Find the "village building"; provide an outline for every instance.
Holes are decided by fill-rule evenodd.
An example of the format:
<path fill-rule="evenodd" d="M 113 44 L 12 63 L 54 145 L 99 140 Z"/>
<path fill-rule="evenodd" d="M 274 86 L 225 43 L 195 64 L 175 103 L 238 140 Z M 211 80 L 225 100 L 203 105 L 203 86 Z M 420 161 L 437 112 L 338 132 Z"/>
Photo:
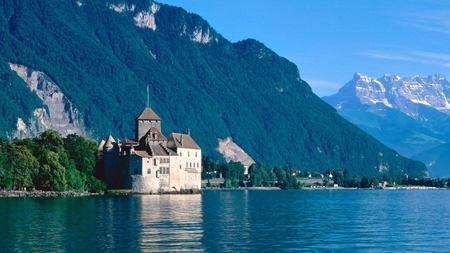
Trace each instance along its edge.
<path fill-rule="evenodd" d="M 146 193 L 158 193 L 189 190 L 197 190 L 201 189 L 201 172 L 202 168 L 201 159 L 201 149 L 190 135 L 189 128 L 186 134 L 178 133 L 173 133 L 166 137 L 162 134 L 161 123 L 161 119 L 152 109 L 147 107 L 141 113 L 135 120 L 135 138 L 117 141 L 110 135 L 106 141 L 102 140 L 99 146 L 100 157 L 103 161 L 104 167 L 104 177 L 108 189 L 129 189 L 137 192 Z"/>

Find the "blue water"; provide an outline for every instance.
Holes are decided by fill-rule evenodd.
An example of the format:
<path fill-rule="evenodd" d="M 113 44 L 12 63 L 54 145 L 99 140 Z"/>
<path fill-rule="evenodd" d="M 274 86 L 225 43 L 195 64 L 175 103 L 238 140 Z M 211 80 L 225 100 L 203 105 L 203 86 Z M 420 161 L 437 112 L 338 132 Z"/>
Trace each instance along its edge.
<path fill-rule="evenodd" d="M 206 191 L 201 195 L 155 195 L 112 197 L 103 196 L 87 197 L 29 198 L 0 198 L 0 252 L 302 252 L 448 252 L 450 244 L 450 190 L 329 190 L 263 191 Z"/>

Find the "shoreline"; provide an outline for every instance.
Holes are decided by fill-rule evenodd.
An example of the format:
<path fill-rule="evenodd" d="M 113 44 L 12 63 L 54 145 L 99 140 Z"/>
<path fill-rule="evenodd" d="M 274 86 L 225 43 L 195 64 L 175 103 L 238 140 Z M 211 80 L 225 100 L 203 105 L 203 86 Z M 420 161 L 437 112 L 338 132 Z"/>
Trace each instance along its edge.
<path fill-rule="evenodd" d="M 80 197 L 85 196 L 100 195 L 97 193 L 81 192 L 63 191 L 65 192 L 49 191 L 0 191 L 0 198 L 19 197 Z"/>
<path fill-rule="evenodd" d="M 187 194 L 185 195 L 194 194 L 200 194 L 204 191 L 243 191 L 247 190 L 254 191 L 281 191 L 282 189 L 278 187 L 248 187 L 230 188 L 208 187 L 203 187 L 201 190 L 185 192 L 150 193 L 140 193 L 129 190 L 125 191 L 108 191 L 104 194 L 84 192 L 78 192 L 66 191 L 62 192 L 50 191 L 0 191 L 0 198 L 34 197 L 40 198 L 41 197 L 74 197 L 97 196 L 101 195 L 106 196 L 114 196 L 137 195 L 148 195 Z M 297 189 L 295 190 L 390 190 L 388 191 L 397 190 L 450 190 L 450 188 L 443 188 L 420 186 L 402 186 L 398 187 L 370 188 L 360 188 L 352 187 L 354 188 L 334 187 L 308 187 Z M 292 191 L 296 189 L 288 189 Z"/>
<path fill-rule="evenodd" d="M 439 188 L 435 187 L 417 186 L 403 186 L 399 187 L 395 187 L 373 188 L 363 188 L 351 187 L 347 188 L 343 187 L 306 187 L 298 189 L 287 189 L 290 190 L 450 190 L 450 188 Z M 203 191 L 226 190 L 284 190 L 278 187 L 245 187 L 231 188 L 209 187 L 203 187 L 202 189 Z"/>

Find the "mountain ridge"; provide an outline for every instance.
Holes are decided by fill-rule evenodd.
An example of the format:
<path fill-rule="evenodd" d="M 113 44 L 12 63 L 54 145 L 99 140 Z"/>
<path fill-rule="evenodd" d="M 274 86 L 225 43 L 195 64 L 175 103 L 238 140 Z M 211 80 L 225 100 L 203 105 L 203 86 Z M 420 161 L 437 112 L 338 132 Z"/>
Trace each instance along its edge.
<path fill-rule="evenodd" d="M 424 157 L 421 153 L 437 147 L 450 141 L 447 133 L 450 131 L 450 82 L 442 75 L 437 73 L 423 77 L 419 75 L 402 78 L 398 75 L 386 74 L 379 78 L 374 78 L 356 72 L 352 79 L 347 83 L 334 95 L 323 97 L 322 99 L 337 109 L 341 115 L 390 147 L 406 156 L 418 158 L 425 163 L 429 163 L 430 159 Z M 442 175 L 444 169 L 440 168 L 436 175 Z"/>
<path fill-rule="evenodd" d="M 0 64 L 12 63 L 25 66 L 31 71 L 40 71 L 59 87 L 61 91 L 79 112 L 87 132 L 96 140 L 105 139 L 109 133 L 120 139 L 134 135 L 134 119 L 146 104 L 145 86 L 150 85 L 151 107 L 162 119 L 162 132 L 184 132 L 187 128 L 206 154 L 216 159 L 223 159 L 217 148 L 219 139 L 225 140 L 229 137 L 258 163 L 282 165 L 313 171 L 324 171 L 328 169 L 347 168 L 353 173 L 370 176 L 386 173 L 399 176 L 405 174 L 420 177 L 426 176 L 426 169 L 424 165 L 405 158 L 341 118 L 333 108 L 325 103 L 313 93 L 310 86 L 300 78 L 300 73 L 296 65 L 281 57 L 262 43 L 252 39 L 232 43 L 225 39 L 198 15 L 188 13 L 180 8 L 143 0 L 127 1 L 79 1 L 55 3 L 47 0 L 37 2 L 26 0 L 19 4 L 11 0 L 7 0 L 0 7 L 0 32 L 5 35 L 0 38 L 5 49 L 0 56 Z M 28 86 L 11 71 L 4 66 L 3 71 L 11 77 L 23 96 L 36 96 L 26 90 Z M 26 105 L 33 110 L 23 110 L 20 104 L 4 104 L 4 108 L 12 107 L 23 112 L 14 114 L 24 119 L 33 117 L 32 112 L 38 105 Z M 12 116 L 2 115 L 1 121 L 8 122 Z M 33 99 L 39 106 L 43 108 L 42 101 Z M 2 81 L 2 89 L 8 86 L 8 82 Z"/>

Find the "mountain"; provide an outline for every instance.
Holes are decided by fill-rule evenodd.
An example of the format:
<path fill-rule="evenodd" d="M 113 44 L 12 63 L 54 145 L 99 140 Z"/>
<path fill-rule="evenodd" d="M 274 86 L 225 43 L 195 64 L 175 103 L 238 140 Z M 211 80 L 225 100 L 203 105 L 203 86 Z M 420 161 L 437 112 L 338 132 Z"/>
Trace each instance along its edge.
<path fill-rule="evenodd" d="M 422 152 L 418 154 L 413 156 L 412 159 L 415 159 L 424 162 L 430 172 L 430 176 L 435 178 L 439 177 L 444 178 L 450 178 L 450 156 L 447 154 L 450 154 L 450 143 L 446 143 L 439 146 Z"/>
<path fill-rule="evenodd" d="M 203 19 L 180 8 L 161 4 L 147 0 L 58 1 L 6 0 L 0 4 L 0 41 L 2 48 L 0 59 L 1 76 L 0 81 L 0 131 L 5 138 L 33 136 L 44 129 L 61 127 L 62 134 L 77 133 L 97 140 L 104 139 L 111 133 L 116 139 L 134 138 L 134 120 L 147 104 L 161 117 L 163 133 L 184 132 L 189 128 L 192 136 L 202 148 L 204 154 L 216 159 L 224 159 L 221 154 L 236 153 L 217 148 L 220 141 L 229 140 L 227 145 L 259 163 L 288 166 L 308 171 L 324 171 L 328 169 L 348 169 L 353 173 L 367 176 L 387 174 L 399 176 L 408 175 L 418 177 L 427 176 L 426 167 L 421 163 L 403 157 L 351 124 L 313 93 L 309 85 L 301 79 L 296 65 L 281 57 L 260 42 L 250 39 L 232 43 L 218 33 Z M 146 86 L 150 87 L 150 101 L 147 103 Z"/>
<path fill-rule="evenodd" d="M 350 81 L 346 84 L 334 95 L 323 97 L 325 101 L 337 109 L 340 115 L 403 155 L 410 157 L 439 146 L 450 141 L 450 90 L 450 83 L 443 75 L 436 74 L 425 77 L 418 76 L 401 78 L 397 75 L 387 74 L 380 78 L 375 78 L 356 73 Z M 419 159 L 427 164 L 430 159 Z M 421 155 L 416 157 L 425 157 Z M 438 175 L 442 175 L 439 171 Z"/>

